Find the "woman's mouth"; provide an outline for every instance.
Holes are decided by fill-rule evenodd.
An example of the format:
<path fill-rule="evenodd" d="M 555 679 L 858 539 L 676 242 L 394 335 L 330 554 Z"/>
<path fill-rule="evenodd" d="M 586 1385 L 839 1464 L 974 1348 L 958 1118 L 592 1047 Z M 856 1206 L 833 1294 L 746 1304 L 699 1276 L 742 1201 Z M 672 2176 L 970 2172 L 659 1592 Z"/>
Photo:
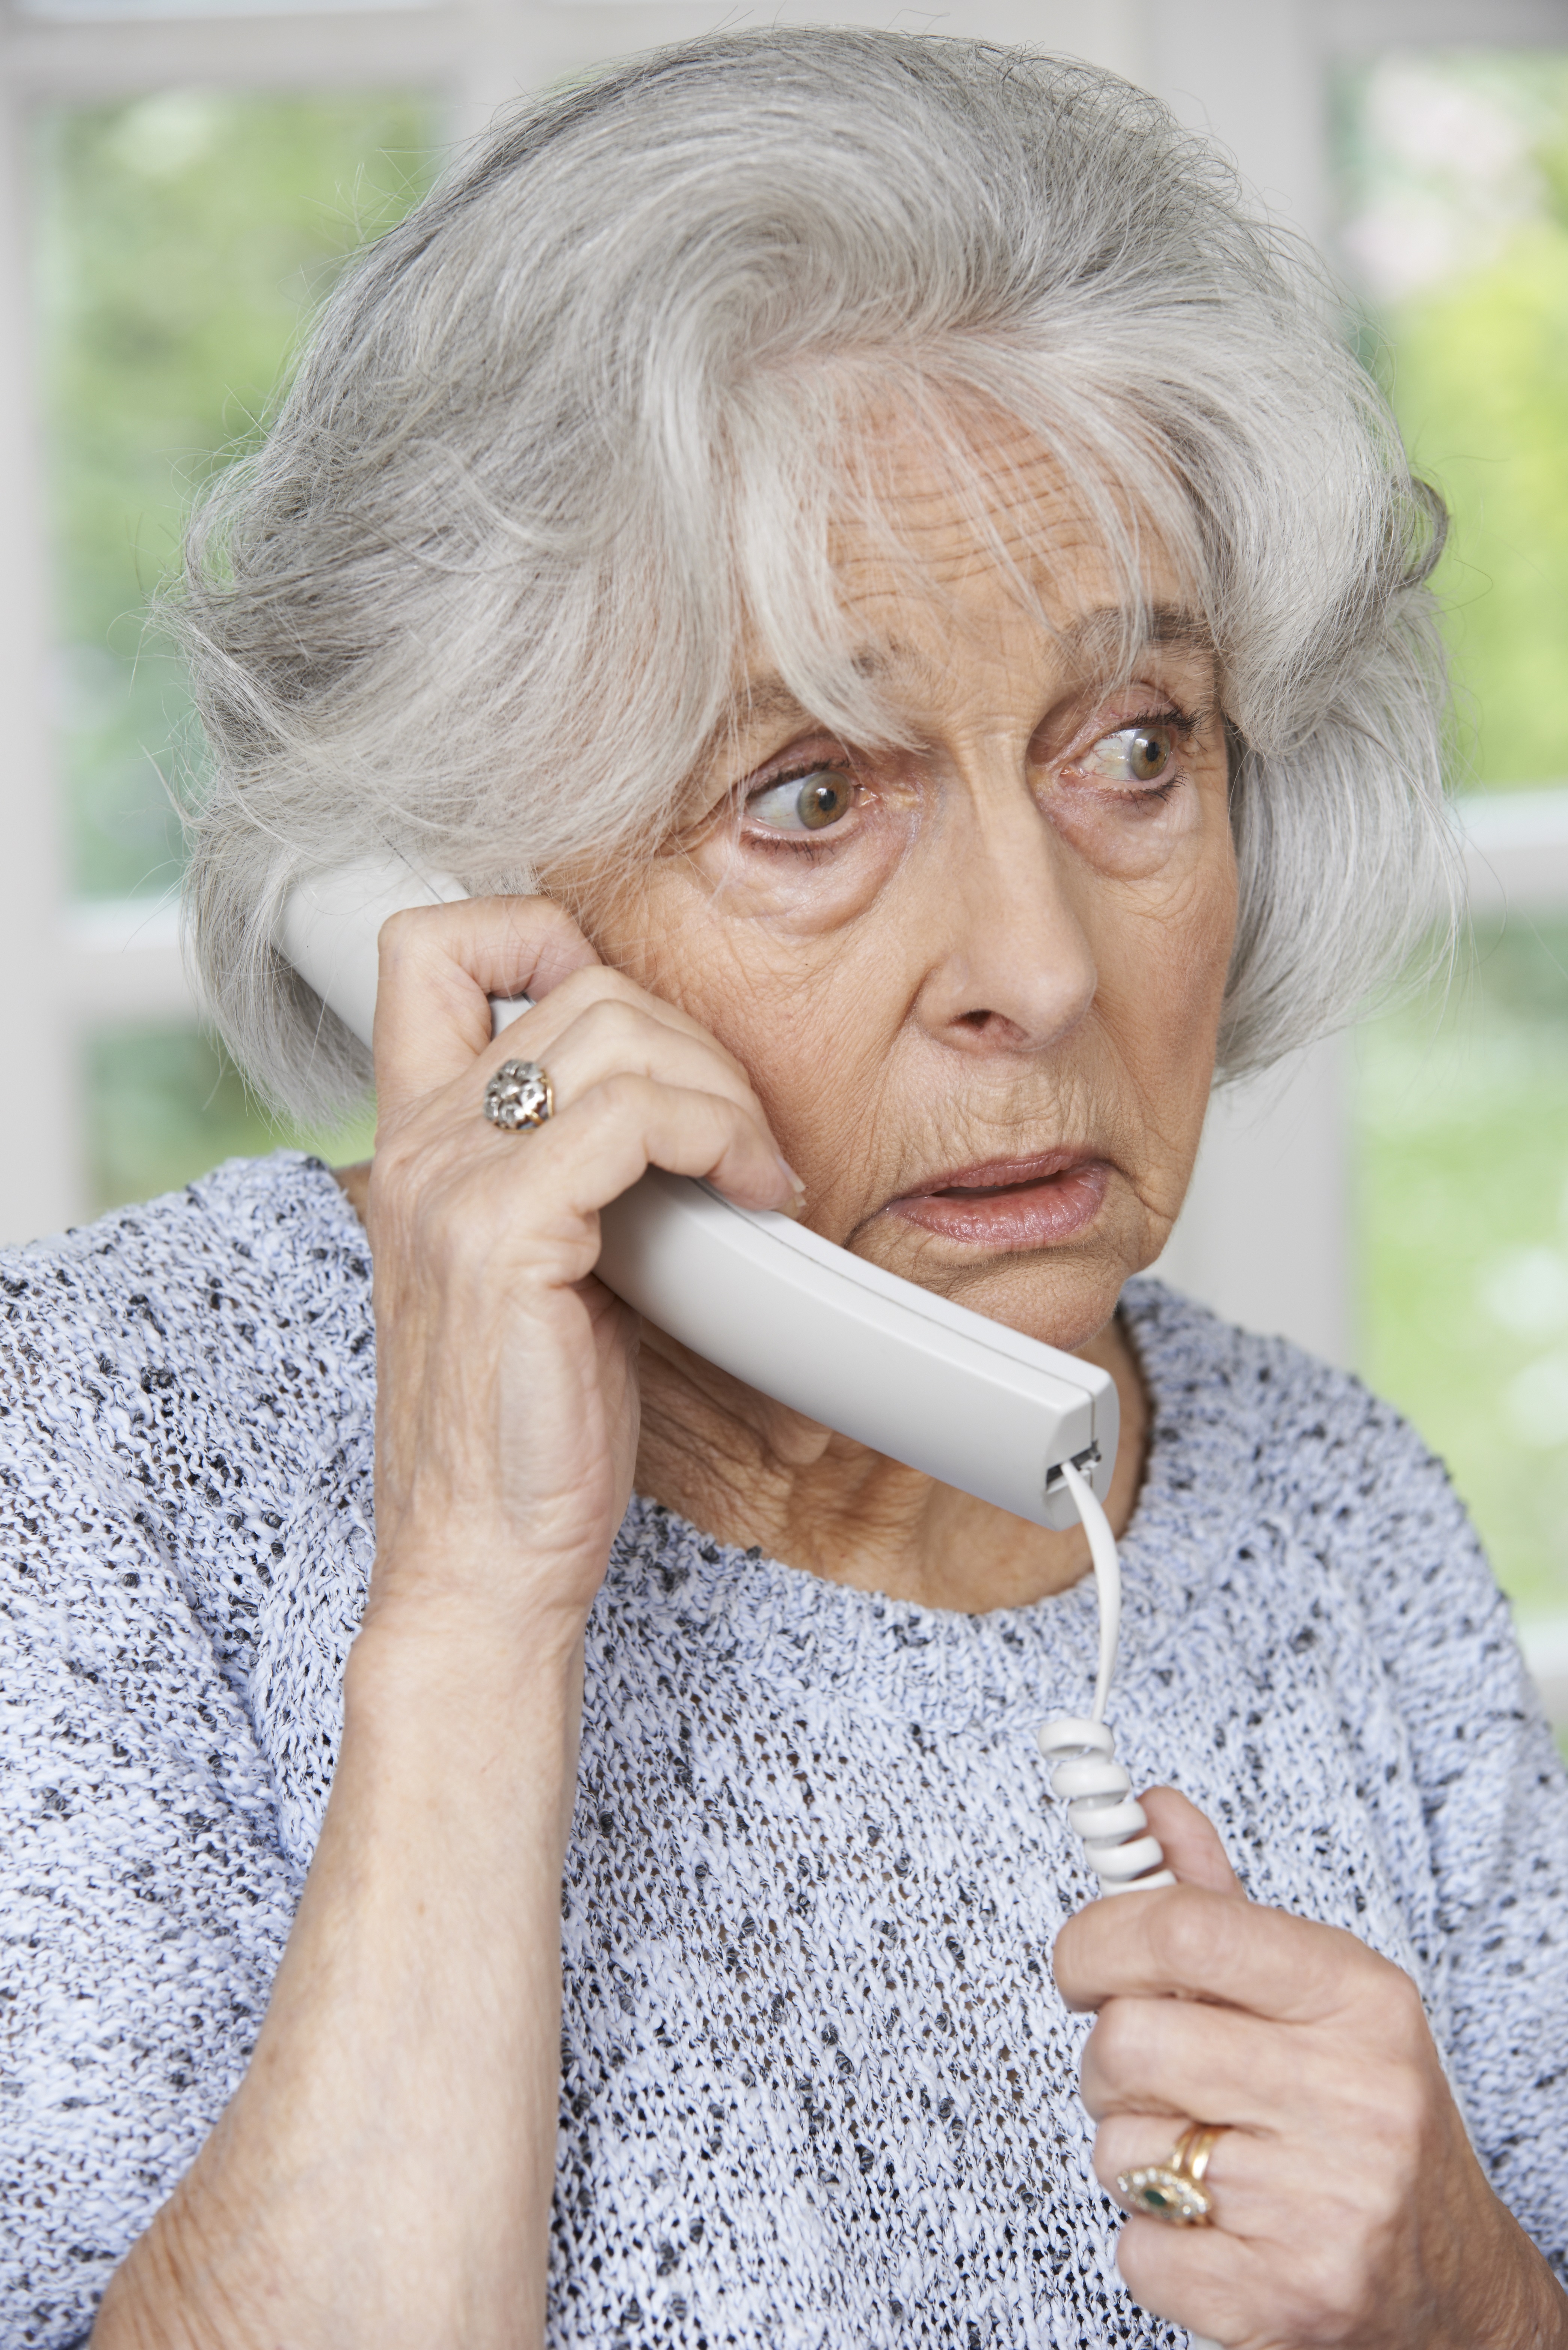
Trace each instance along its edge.
<path fill-rule="evenodd" d="M 1104 1200 L 1110 1170 L 1107 1162 L 1085 1153 L 1058 1151 L 1023 1160 L 991 1162 L 958 1170 L 889 1201 L 885 1211 L 954 1242 L 990 1248 L 1018 1250 L 1048 1246 L 1072 1237 L 1093 1221 Z"/>

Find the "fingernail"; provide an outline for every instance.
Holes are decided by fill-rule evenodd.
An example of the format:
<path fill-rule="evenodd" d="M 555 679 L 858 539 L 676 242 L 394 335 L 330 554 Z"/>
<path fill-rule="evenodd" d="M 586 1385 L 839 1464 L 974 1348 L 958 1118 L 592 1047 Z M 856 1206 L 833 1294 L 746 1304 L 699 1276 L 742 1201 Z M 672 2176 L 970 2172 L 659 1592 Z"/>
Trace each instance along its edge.
<path fill-rule="evenodd" d="M 783 1206 L 780 1211 L 790 1217 L 798 1219 L 804 1211 L 806 1196 L 805 1187 L 801 1179 L 780 1154 L 777 1161 L 792 1188 L 792 1196 Z"/>

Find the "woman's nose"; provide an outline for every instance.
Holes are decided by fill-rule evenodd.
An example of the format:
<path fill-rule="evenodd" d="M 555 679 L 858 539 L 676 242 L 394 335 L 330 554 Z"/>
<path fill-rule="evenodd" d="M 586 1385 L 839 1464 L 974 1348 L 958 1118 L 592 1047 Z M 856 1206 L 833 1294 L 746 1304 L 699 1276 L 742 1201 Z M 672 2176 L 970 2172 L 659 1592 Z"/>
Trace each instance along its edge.
<path fill-rule="evenodd" d="M 969 806 L 931 862 L 931 899 L 921 924 L 930 964 L 918 1000 L 921 1018 L 933 1036 L 961 1048 L 1017 1053 L 1044 1050 L 1064 1042 L 1087 1016 L 1100 980 L 1096 957 L 1064 866 L 1068 856 L 1031 794 L 1023 787 L 1008 794 L 1006 808 Z"/>

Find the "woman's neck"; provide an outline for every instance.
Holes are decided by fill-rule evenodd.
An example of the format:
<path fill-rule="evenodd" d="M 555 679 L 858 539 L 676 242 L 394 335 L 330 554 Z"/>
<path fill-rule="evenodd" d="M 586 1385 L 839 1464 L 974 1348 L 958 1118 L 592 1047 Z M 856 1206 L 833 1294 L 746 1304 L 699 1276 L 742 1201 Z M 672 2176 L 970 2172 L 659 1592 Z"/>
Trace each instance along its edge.
<path fill-rule="evenodd" d="M 1078 1582 L 1091 1563 L 1082 1529 L 1057 1533 L 1031 1524 L 839 1437 L 729 1379 L 656 1332 L 646 1329 L 639 1365 L 644 1402 L 636 1486 L 724 1542 L 750 1546 L 835 1582 L 969 1615 L 1029 1604 Z M 1119 1535 L 1131 1515 L 1143 1478 L 1148 1419 L 1147 1394 L 1136 1356 L 1117 1319 L 1080 1352 L 1113 1374 L 1118 1392 L 1122 1428 L 1107 1512 Z"/>
<path fill-rule="evenodd" d="M 1090 1568 L 1087 1542 L 1078 1527 L 1062 1534 L 1038 1528 L 852 1442 L 746 1388 L 646 1325 L 639 1363 L 643 1407 L 636 1488 L 723 1542 L 748 1546 L 835 1582 L 969 1615 L 1029 1604 L 1075 1584 Z M 1119 1537 L 1130 1518 L 1143 1481 L 1149 1411 L 1141 1370 L 1118 1318 L 1078 1351 L 1115 1378 L 1120 1409 L 1120 1440 L 1106 1511 Z M 369 1170 L 368 1163 L 334 1171 L 363 1222 Z"/>

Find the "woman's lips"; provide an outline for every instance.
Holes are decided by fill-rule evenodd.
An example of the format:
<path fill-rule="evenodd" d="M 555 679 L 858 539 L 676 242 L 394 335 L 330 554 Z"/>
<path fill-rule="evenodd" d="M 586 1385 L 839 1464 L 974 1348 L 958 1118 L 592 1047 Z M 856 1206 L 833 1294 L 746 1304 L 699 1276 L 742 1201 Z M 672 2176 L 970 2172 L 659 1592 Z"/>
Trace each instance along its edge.
<path fill-rule="evenodd" d="M 1058 1152 L 1030 1160 L 990 1163 L 961 1170 L 890 1201 L 885 1211 L 956 1243 L 998 1249 L 1046 1247 L 1073 1236 L 1093 1221 L 1104 1201 L 1110 1170 L 1106 1161 L 1085 1155 Z"/>

